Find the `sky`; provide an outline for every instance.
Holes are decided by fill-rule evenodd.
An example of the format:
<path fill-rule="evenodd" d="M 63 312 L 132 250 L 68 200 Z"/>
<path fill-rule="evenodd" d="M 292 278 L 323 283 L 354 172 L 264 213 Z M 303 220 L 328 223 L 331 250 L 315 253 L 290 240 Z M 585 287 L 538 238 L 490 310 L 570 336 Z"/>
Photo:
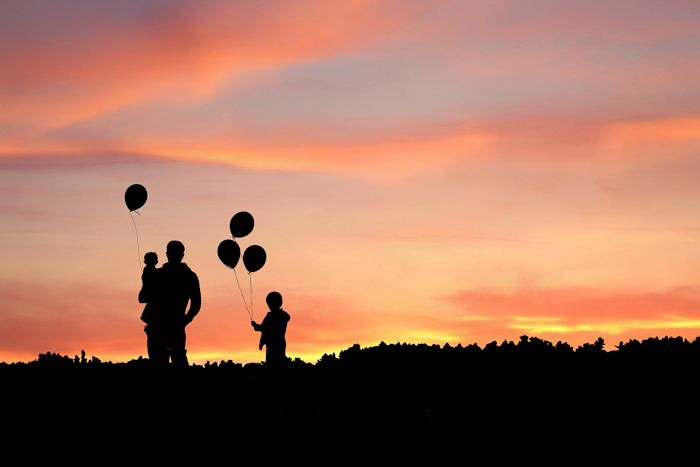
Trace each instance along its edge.
<path fill-rule="evenodd" d="M 482 346 L 527 335 L 577 346 L 603 337 L 608 351 L 621 341 L 679 335 L 693 341 L 700 333 L 700 5 L 697 1 L 569 1 L 305 0 L 213 1 L 139 0 L 115 2 L 1 0 L 0 15 L 0 361 L 29 361 L 48 351 L 124 362 L 148 354 L 138 298 L 143 253 L 155 251 L 164 264 L 166 243 L 175 239 L 185 244 L 185 261 L 200 279 L 203 309 L 186 330 L 189 362 L 229 360 L 242 363 L 264 361 L 237 280 L 258 322 L 265 316 L 267 292 L 280 291 L 291 318 L 287 332 L 287 356 L 311 362 L 359 343 L 363 347 L 396 342 Z M 249 275 L 240 264 L 235 273 L 218 261 L 217 244 L 230 237 L 229 220 L 240 210 L 253 214 L 256 228 L 238 244 L 262 246 L 268 252 L 265 267 Z M 124 201 L 125 189 L 136 182 L 146 187 L 149 200 L 132 218 Z"/>

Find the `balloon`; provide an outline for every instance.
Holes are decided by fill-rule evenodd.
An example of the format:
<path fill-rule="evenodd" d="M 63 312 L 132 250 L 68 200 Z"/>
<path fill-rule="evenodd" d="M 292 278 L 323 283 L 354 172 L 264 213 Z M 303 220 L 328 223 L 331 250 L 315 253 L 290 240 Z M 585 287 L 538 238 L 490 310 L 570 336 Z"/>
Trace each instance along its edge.
<path fill-rule="evenodd" d="M 246 268 L 250 273 L 257 271 L 262 268 L 266 261 L 266 254 L 265 250 L 261 247 L 257 245 L 252 245 L 246 249 L 243 255 L 243 261 Z"/>
<path fill-rule="evenodd" d="M 244 237 L 251 233 L 253 229 L 254 225 L 254 220 L 252 215 L 247 212 L 243 211 L 244 212 L 239 212 L 233 216 L 230 222 L 230 229 L 231 233 L 234 238 L 239 238 Z"/>
<path fill-rule="evenodd" d="M 126 190 L 125 195 L 125 200 L 126 204 L 130 211 L 134 211 L 142 207 L 145 203 L 147 199 L 147 193 L 146 188 L 139 184 L 133 184 Z"/>
<path fill-rule="evenodd" d="M 218 255 L 220 260 L 227 266 L 231 268 L 235 268 L 239 260 L 240 256 L 240 248 L 236 242 L 232 240 L 228 239 L 221 242 L 218 247 Z"/>

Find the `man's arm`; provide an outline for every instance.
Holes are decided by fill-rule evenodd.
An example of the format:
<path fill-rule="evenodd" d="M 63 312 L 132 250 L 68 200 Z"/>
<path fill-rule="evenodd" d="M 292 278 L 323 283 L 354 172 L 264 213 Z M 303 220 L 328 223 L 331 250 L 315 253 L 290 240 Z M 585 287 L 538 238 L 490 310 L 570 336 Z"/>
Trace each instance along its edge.
<path fill-rule="evenodd" d="M 193 273 L 193 278 L 192 289 L 190 297 L 190 307 L 188 311 L 185 316 L 185 323 L 189 324 L 199 312 L 201 307 L 201 294 L 199 282 L 197 276 Z"/>

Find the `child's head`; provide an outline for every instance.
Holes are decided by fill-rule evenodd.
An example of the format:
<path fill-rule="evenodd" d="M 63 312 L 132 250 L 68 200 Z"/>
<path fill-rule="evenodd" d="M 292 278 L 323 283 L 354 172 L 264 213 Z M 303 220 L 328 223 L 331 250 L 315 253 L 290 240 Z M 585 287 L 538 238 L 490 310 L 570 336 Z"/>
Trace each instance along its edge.
<path fill-rule="evenodd" d="M 154 265 L 158 264 L 158 258 L 156 253 L 154 252 L 150 252 L 145 254 L 144 259 L 144 263 L 147 265 Z"/>
<path fill-rule="evenodd" d="M 278 293 L 273 291 L 267 295 L 266 300 L 267 304 L 271 311 L 272 310 L 273 310 L 281 308 L 282 304 L 282 298 L 281 294 Z"/>

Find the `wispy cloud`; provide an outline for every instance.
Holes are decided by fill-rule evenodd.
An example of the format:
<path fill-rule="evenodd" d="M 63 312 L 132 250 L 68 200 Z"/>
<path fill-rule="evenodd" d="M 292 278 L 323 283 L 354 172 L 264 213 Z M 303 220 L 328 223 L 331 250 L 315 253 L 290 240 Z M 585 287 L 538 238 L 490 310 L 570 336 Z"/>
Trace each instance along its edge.
<path fill-rule="evenodd" d="M 474 3 L 342 1 L 330 8 L 323 2 L 310 0 L 302 2 L 261 2 L 248 6 L 216 1 L 197 4 L 148 2 L 95 6 L 21 3 L 6 7 L 1 35 L 5 47 L 0 48 L 0 91 L 5 99 L 0 115 L 0 152 L 6 154 L 100 152 L 110 151 L 265 167 L 338 171 L 412 173 L 465 160 L 488 158 L 519 159 L 548 163 L 585 158 L 625 160 L 697 151 L 698 143 L 697 46 L 697 13 L 684 2 L 666 3 L 661 11 L 652 1 L 633 6 L 540 1 L 523 10 L 516 1 L 487 6 Z"/>

